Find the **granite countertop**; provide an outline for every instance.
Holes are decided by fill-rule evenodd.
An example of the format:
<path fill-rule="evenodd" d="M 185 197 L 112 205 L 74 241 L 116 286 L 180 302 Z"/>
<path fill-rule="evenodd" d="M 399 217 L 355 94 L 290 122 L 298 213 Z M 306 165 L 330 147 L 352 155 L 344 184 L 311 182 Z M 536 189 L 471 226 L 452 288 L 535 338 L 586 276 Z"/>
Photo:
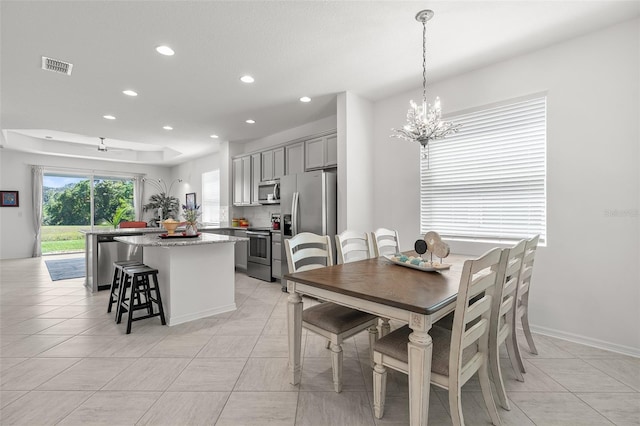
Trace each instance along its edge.
<path fill-rule="evenodd" d="M 119 228 L 115 229 L 111 228 L 88 229 L 82 229 L 78 231 L 83 234 L 90 235 L 102 235 L 106 234 L 113 235 L 120 235 L 158 233 L 163 233 L 167 232 L 166 229 L 159 227 L 149 227 L 145 228 Z M 227 230 L 246 230 L 246 228 L 232 227 L 228 227 L 220 226 L 222 227 L 210 226 L 199 226 L 197 230 L 202 231 Z M 178 227 L 177 232 L 184 230 L 184 227 Z"/>
<path fill-rule="evenodd" d="M 163 239 L 156 235 L 119 236 L 114 238 L 114 240 L 127 244 L 147 247 L 151 246 L 160 247 L 172 247 L 185 246 L 202 245 L 220 243 L 233 243 L 243 241 L 248 241 L 248 238 L 213 234 L 202 233 L 199 237 L 187 238 L 174 237 Z"/>

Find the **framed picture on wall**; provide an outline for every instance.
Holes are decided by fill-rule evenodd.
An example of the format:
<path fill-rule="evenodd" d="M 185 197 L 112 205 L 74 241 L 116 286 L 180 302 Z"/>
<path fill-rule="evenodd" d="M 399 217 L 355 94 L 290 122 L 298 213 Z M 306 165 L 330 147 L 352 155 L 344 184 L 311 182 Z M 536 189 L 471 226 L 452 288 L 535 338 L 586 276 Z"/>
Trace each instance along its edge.
<path fill-rule="evenodd" d="M 192 209 L 195 208 L 196 202 L 196 193 L 187 193 L 186 196 L 186 206 L 188 209 Z"/>
<path fill-rule="evenodd" d="M 19 191 L 0 191 L 0 207 L 19 207 Z"/>

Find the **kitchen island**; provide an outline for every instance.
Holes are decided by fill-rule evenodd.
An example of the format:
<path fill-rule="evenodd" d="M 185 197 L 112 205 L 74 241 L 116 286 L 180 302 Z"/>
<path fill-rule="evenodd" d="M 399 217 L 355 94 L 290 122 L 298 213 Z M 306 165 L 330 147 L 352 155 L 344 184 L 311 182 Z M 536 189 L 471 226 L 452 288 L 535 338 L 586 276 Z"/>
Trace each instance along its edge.
<path fill-rule="evenodd" d="M 85 236 L 85 261 L 86 271 L 85 286 L 94 293 L 101 290 L 109 289 L 113 274 L 113 262 L 119 260 L 142 260 L 142 248 L 135 246 L 131 246 L 119 243 L 114 238 L 120 236 L 141 235 L 149 233 L 157 235 L 167 231 L 161 228 L 126 228 L 122 229 L 102 228 L 96 229 L 81 229 L 79 232 Z"/>
<path fill-rule="evenodd" d="M 196 238 L 173 237 L 162 239 L 159 234 L 149 234 L 130 236 L 117 236 L 113 240 L 143 249 L 143 263 L 159 271 L 158 278 L 167 325 L 174 325 L 221 313 L 235 310 L 234 243 L 249 240 L 246 238 L 203 233 Z"/>

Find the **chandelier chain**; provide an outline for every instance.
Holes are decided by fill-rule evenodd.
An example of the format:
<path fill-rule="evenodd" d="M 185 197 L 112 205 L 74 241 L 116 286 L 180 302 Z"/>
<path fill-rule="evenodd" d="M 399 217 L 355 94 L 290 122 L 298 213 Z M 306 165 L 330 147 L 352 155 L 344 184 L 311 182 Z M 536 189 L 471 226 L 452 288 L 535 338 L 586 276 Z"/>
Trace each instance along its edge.
<path fill-rule="evenodd" d="M 423 23 L 423 42 L 422 47 L 423 59 L 422 63 L 423 71 L 423 103 L 426 103 L 426 82 L 427 84 L 426 75 L 426 20 L 423 20 L 422 25 Z"/>

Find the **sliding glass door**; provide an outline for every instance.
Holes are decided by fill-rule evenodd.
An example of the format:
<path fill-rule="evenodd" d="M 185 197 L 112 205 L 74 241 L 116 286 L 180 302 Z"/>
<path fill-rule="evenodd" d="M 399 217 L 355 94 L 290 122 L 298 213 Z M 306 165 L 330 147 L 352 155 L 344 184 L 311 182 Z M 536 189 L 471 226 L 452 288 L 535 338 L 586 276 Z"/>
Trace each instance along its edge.
<path fill-rule="evenodd" d="M 41 240 L 42 253 L 47 254 L 84 251 L 84 237 L 78 230 L 93 227 L 116 227 L 120 221 L 133 220 L 134 216 L 133 199 L 133 178 L 68 174 L 64 173 L 51 173 L 45 172 L 43 178 L 43 214 Z"/>

